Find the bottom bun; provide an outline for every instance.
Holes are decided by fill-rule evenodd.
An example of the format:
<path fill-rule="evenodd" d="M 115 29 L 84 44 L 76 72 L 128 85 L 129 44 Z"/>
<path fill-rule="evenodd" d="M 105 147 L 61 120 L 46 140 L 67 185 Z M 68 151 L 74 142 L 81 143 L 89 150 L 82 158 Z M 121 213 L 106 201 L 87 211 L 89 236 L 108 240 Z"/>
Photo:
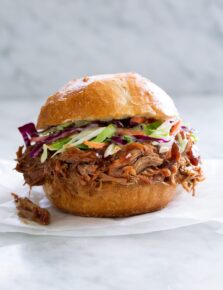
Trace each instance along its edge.
<path fill-rule="evenodd" d="M 96 217 L 120 217 L 136 215 L 156 211 L 163 208 L 172 200 L 176 193 L 176 186 L 162 183 L 156 183 L 149 185 L 125 185 L 110 183 L 104 183 L 98 188 L 93 188 L 85 186 L 82 186 L 77 189 L 75 185 L 72 187 L 71 185 L 67 186 L 58 179 L 44 184 L 44 190 L 47 196 L 54 206 L 63 211 L 66 212 L 81 216 Z"/>

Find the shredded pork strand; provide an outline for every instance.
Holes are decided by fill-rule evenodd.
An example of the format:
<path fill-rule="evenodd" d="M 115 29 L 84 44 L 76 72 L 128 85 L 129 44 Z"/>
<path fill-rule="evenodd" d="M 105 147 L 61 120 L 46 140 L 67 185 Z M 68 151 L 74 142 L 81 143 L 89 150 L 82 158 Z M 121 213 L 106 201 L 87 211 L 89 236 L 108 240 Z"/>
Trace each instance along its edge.
<path fill-rule="evenodd" d="M 42 225 L 48 225 L 50 222 L 50 214 L 48 210 L 46 209 L 44 209 L 35 204 L 29 199 L 26 197 L 23 198 L 14 193 L 12 193 L 12 195 L 16 204 L 17 212 L 19 217 L 27 219 L 33 221 Z"/>

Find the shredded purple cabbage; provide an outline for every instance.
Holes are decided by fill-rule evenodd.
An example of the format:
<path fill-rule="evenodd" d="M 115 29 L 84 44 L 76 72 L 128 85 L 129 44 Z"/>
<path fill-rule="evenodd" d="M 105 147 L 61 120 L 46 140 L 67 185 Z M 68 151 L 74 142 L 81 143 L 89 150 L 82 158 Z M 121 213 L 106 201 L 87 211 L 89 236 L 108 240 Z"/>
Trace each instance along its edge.
<path fill-rule="evenodd" d="M 130 125 L 130 127 L 134 127 L 140 125 L 139 123 L 133 122 L 131 120 Z"/>
<path fill-rule="evenodd" d="M 111 139 L 112 141 L 118 144 L 123 145 L 124 145 L 128 143 L 128 141 L 123 139 L 122 137 L 118 136 L 113 136 Z"/>
<path fill-rule="evenodd" d="M 116 127 L 121 128 L 125 128 L 123 127 L 128 128 L 133 127 L 130 123 L 130 118 L 125 118 L 127 119 L 117 120 L 118 119 L 113 119 L 109 121 L 94 121 L 93 123 L 97 124 L 101 126 L 108 126 L 110 124 L 114 124 Z"/>
<path fill-rule="evenodd" d="M 44 141 L 45 144 L 49 144 L 54 142 L 58 140 L 59 139 L 67 137 L 74 133 L 77 133 L 81 131 L 81 129 L 77 127 L 69 127 L 71 128 L 66 128 L 62 131 L 60 131 L 51 135 L 47 137 Z"/>
<path fill-rule="evenodd" d="M 18 128 L 18 129 L 20 132 L 23 138 L 26 145 L 26 146 L 30 146 L 30 138 L 39 136 L 34 123 L 28 123 L 24 125 Z"/>
<path fill-rule="evenodd" d="M 93 121 L 86 127 L 91 126 L 95 125 L 94 126 L 96 125 L 101 126 L 107 126 L 108 124 L 108 122 L 107 121 L 103 121 L 97 120 L 98 121 Z"/>
<path fill-rule="evenodd" d="M 133 123 L 130 118 L 125 118 L 127 119 L 116 120 L 118 119 L 113 119 L 109 121 L 99 121 L 101 120 L 92 121 L 91 124 L 96 124 L 100 126 L 108 126 L 109 124 L 113 124 L 119 128 L 131 128 L 137 125 L 140 125 L 137 123 Z"/>
<path fill-rule="evenodd" d="M 117 120 L 112 120 L 112 124 L 116 125 L 118 128 L 123 128 L 124 126 L 122 122 L 123 121 Z"/>
<path fill-rule="evenodd" d="M 30 153 L 30 157 L 34 158 L 40 156 L 38 155 L 42 152 L 43 148 L 43 144 L 46 142 L 39 142 L 35 144 Z"/>
<path fill-rule="evenodd" d="M 133 135 L 137 141 L 154 141 L 162 143 L 166 143 L 170 141 L 168 140 L 167 140 L 160 138 L 156 138 L 148 136 L 142 135 Z"/>
<path fill-rule="evenodd" d="M 121 121 L 123 125 L 123 127 L 128 128 L 134 127 L 133 124 L 132 126 L 130 122 L 131 118 L 125 118 L 127 119 L 122 119 Z"/>
<path fill-rule="evenodd" d="M 194 132 L 195 130 L 195 129 L 187 127 L 188 126 L 182 125 L 181 128 L 182 129 L 187 132 Z"/>
<path fill-rule="evenodd" d="M 73 134 L 73 133 L 77 133 L 80 132 L 81 129 L 80 128 L 70 127 L 71 128 L 66 128 L 62 131 L 60 131 L 54 134 L 49 136 L 44 140 L 36 143 L 33 148 L 31 152 L 30 153 L 30 157 L 36 157 L 41 153 L 43 144 L 50 144 L 58 140 L 69 136 Z"/>

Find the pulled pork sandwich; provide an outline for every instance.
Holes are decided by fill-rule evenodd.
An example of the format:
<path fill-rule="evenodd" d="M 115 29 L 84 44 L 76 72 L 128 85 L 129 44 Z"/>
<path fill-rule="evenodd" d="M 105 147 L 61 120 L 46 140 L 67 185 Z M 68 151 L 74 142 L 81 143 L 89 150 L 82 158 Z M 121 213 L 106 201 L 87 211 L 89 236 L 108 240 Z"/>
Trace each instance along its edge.
<path fill-rule="evenodd" d="M 173 198 L 176 193 L 177 184 L 181 184 L 186 190 L 194 192 L 196 184 L 203 179 L 200 163 L 200 157 L 195 145 L 196 139 L 193 129 L 183 125 L 173 102 L 167 94 L 152 82 L 137 74 L 131 73 L 93 76 L 71 81 L 62 89 L 48 98 L 40 113 L 37 124 L 37 129 L 32 122 L 19 128 L 25 142 L 26 148 L 20 147 L 17 153 L 17 162 L 16 170 L 23 173 L 25 181 L 29 186 L 42 186 L 49 200 L 58 208 L 66 212 L 78 215 L 100 217 L 113 217 L 128 216 L 155 211 L 165 207 Z"/>

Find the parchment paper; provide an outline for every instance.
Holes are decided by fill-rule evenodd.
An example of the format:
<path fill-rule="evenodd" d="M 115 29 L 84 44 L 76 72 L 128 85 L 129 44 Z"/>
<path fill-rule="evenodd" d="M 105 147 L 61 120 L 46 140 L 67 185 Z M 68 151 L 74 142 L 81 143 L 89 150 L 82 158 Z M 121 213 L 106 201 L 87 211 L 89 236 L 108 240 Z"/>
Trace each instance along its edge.
<path fill-rule="evenodd" d="M 210 159 L 205 161 L 203 165 L 206 177 L 206 180 L 197 187 L 196 196 L 194 197 L 189 193 L 186 192 L 179 187 L 176 198 L 164 209 L 157 212 L 126 218 L 107 219 L 78 217 L 63 213 L 52 207 L 49 201 L 45 198 L 41 187 L 34 187 L 31 194 L 31 199 L 42 207 L 48 208 L 51 214 L 51 224 L 48 226 L 42 226 L 32 222 L 25 222 L 17 217 L 15 205 L 10 193 L 15 192 L 20 195 L 24 196 L 28 196 L 29 188 L 23 185 L 24 181 L 22 175 L 13 170 L 15 163 L 10 161 L 0 160 L 0 232 L 19 232 L 36 235 L 80 236 L 99 236 L 120 235 L 144 233 L 177 228 L 194 224 L 210 221 L 216 221 L 223 224 L 223 194 L 222 190 L 223 174 L 223 160 L 218 160 Z"/>

